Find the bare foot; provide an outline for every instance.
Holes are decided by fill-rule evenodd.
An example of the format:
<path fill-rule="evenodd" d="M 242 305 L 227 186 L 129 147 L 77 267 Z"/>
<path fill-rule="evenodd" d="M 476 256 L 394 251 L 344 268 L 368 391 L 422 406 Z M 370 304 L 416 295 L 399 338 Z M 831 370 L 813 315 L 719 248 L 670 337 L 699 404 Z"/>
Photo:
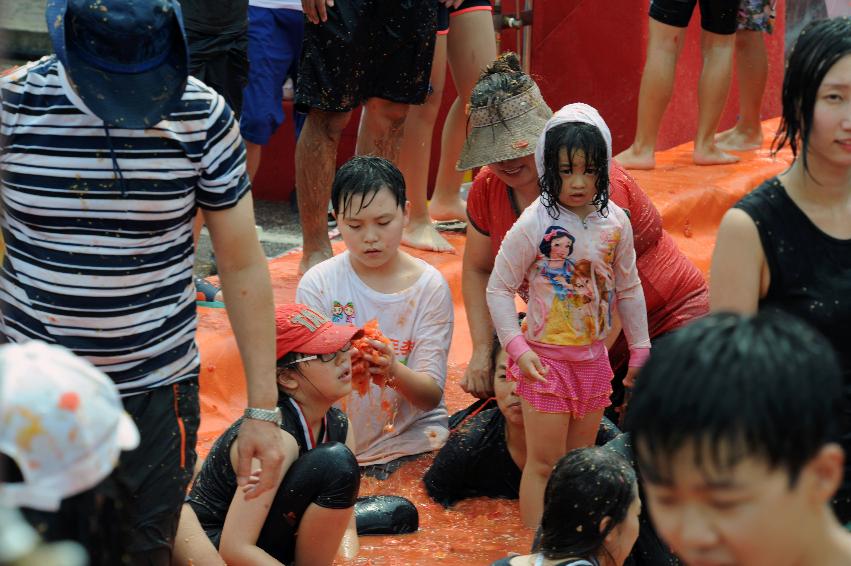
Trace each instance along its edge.
<path fill-rule="evenodd" d="M 654 151 L 636 150 L 633 145 L 614 157 L 622 167 L 626 169 L 643 170 L 650 170 L 655 168 L 655 155 Z"/>
<path fill-rule="evenodd" d="M 762 148 L 763 140 L 763 134 L 761 128 L 754 130 L 742 129 L 738 123 L 735 127 L 720 133 L 715 136 L 715 143 L 717 148 L 721 150 L 732 151 L 744 151 Z"/>
<path fill-rule="evenodd" d="M 333 252 L 330 248 L 328 248 L 310 252 L 303 252 L 303 257 L 299 264 L 298 275 L 302 275 L 308 270 L 315 265 L 333 256 Z"/>
<path fill-rule="evenodd" d="M 429 215 L 433 220 L 442 221 L 449 221 L 454 220 L 467 221 L 466 208 L 466 202 L 461 199 L 457 194 L 449 199 L 441 200 L 434 198 L 429 202 Z"/>
<path fill-rule="evenodd" d="M 402 240 L 402 244 L 406 245 L 413 248 L 430 251 L 456 253 L 454 248 L 436 229 L 430 221 L 424 222 L 417 222 L 411 221 L 403 232 Z"/>
<path fill-rule="evenodd" d="M 713 145 L 706 148 L 701 148 L 699 151 L 696 147 L 693 154 L 693 160 L 696 165 L 718 165 L 729 164 L 737 162 L 740 160 L 738 156 L 728 154 L 722 151 L 717 147 Z"/>

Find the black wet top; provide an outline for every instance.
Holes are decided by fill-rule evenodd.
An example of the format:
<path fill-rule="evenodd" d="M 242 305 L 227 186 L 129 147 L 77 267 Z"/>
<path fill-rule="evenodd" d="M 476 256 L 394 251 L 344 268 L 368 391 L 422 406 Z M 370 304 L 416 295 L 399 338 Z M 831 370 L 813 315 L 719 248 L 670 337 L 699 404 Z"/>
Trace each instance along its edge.
<path fill-rule="evenodd" d="M 247 28 L 248 0 L 180 0 L 184 20 L 184 24 L 187 30 L 217 35 L 233 33 Z"/>
<path fill-rule="evenodd" d="M 187 499 L 192 505 L 204 530 L 221 530 L 229 507 L 237 488 L 237 478 L 230 459 L 230 449 L 237 436 L 242 419 L 235 422 L 216 440 L 195 481 Z M 299 414 L 289 399 L 285 398 L 278 404 L 282 412 L 282 421 L 281 428 L 293 436 L 299 445 L 299 457 L 310 449 L 305 435 L 306 431 L 300 420 Z M 342 411 L 332 407 L 326 414 L 327 430 L 318 431 L 317 439 L 323 439 L 317 443 L 337 441 L 345 444 L 348 428 L 348 419 Z"/>
<path fill-rule="evenodd" d="M 505 436 L 505 419 L 497 407 L 483 411 L 472 417 L 451 434 L 446 444 L 438 453 L 432 465 L 424 477 L 425 486 L 431 498 L 447 507 L 462 499 L 482 496 L 496 498 L 518 499 L 521 471 L 510 456 Z"/>
<path fill-rule="evenodd" d="M 777 178 L 771 178 L 734 205 L 749 215 L 756 224 L 770 273 L 770 281 L 766 296 L 759 303 L 759 310 L 777 309 L 795 315 L 814 326 L 832 343 L 839 357 L 844 379 L 845 406 L 842 414 L 837 414 L 842 431 L 841 442 L 847 453 L 851 448 L 851 342 L 849 338 L 851 326 L 851 239 L 842 240 L 831 237 L 818 228 L 795 203 Z M 846 459 L 844 481 L 833 501 L 834 509 L 842 524 L 851 521 L 851 459 Z"/>
<path fill-rule="evenodd" d="M 734 205 L 748 214 L 756 224 L 770 273 L 770 282 L 766 297 L 759 301 L 759 309 L 778 309 L 797 316 L 811 324 L 829 339 L 839 355 L 847 390 L 851 387 L 851 343 L 848 339 L 851 326 L 851 240 L 836 239 L 822 232 L 791 199 L 780 181 L 775 177 L 765 182 Z"/>

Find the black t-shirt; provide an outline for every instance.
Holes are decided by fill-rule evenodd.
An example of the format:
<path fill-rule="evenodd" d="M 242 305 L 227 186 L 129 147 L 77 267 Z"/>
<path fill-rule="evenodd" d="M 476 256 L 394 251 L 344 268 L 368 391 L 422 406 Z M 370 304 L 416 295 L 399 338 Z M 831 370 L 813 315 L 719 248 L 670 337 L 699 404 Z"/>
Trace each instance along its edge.
<path fill-rule="evenodd" d="M 521 471 L 511 458 L 505 437 L 505 418 L 496 406 L 472 417 L 457 430 L 452 433 L 444 446 L 438 453 L 432 465 L 425 475 L 424 481 L 429 497 L 447 507 L 462 499 L 482 496 L 497 498 L 518 499 Z"/>
<path fill-rule="evenodd" d="M 791 199 L 780 181 L 776 177 L 768 180 L 734 205 L 748 214 L 756 224 L 770 274 L 770 281 L 766 295 L 759 303 L 759 310 L 781 310 L 801 318 L 818 330 L 830 341 L 837 353 L 843 371 L 845 404 L 841 414 L 836 415 L 842 431 L 841 443 L 848 454 L 851 449 L 851 332 L 851 240 L 836 239 L 822 232 Z M 832 503 L 841 523 L 851 522 L 851 459 L 846 458 L 844 482 Z"/>
<path fill-rule="evenodd" d="M 240 31 L 247 28 L 248 0 L 181 0 L 181 4 L 185 26 L 187 30 L 207 34 L 227 34 Z"/>
<path fill-rule="evenodd" d="M 220 533 L 229 507 L 237 488 L 237 478 L 230 459 L 230 449 L 238 434 L 242 419 L 238 419 L 215 442 L 199 473 L 187 498 L 195 511 L 202 526 L 209 534 Z M 299 413 L 287 397 L 278 403 L 282 413 L 282 421 L 281 428 L 293 436 L 299 445 L 299 457 L 309 450 L 305 428 L 302 424 Z M 317 435 L 318 443 L 337 441 L 345 444 L 348 428 L 348 419 L 342 411 L 332 407 L 326 414 L 326 424 Z M 214 544 L 218 545 L 218 540 L 211 536 Z"/>

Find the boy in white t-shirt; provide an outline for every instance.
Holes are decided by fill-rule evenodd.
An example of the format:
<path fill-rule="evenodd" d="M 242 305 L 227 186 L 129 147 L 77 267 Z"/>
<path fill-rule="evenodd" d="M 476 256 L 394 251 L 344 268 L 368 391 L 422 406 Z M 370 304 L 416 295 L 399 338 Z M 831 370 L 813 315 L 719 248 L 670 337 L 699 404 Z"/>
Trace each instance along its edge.
<path fill-rule="evenodd" d="M 442 275 L 432 266 L 399 250 L 403 230 L 409 219 L 404 180 L 398 169 L 387 159 L 359 155 L 342 166 L 336 175 L 332 189 L 332 204 L 347 251 L 316 265 L 302 276 L 295 299 L 332 318 L 335 305 L 346 305 L 346 316 L 350 323 L 360 326 L 377 318 L 381 332 L 391 340 L 391 346 L 373 340 L 373 344 L 381 353 L 378 371 L 389 370 L 388 386 L 382 388 L 371 382 L 369 392 L 362 397 L 354 391 L 342 404 L 352 423 L 357 441 L 356 454 L 360 466 L 370 466 L 366 473 L 382 478 L 398 468 L 399 459 L 423 453 L 441 447 L 448 434 L 447 414 L 443 400 L 448 351 L 452 337 L 454 314 L 449 287 Z"/>

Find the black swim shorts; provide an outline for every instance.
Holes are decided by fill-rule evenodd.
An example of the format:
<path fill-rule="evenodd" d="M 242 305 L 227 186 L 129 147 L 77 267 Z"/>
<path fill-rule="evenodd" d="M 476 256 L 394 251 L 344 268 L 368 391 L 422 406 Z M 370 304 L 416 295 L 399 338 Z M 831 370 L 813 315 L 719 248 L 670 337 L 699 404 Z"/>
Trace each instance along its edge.
<path fill-rule="evenodd" d="M 456 8 L 448 8 L 441 3 L 438 3 L 438 14 L 437 35 L 443 35 L 448 34 L 450 25 L 450 17 L 469 12 L 483 10 L 491 12 L 493 11 L 491 0 L 465 0 Z"/>
<path fill-rule="evenodd" d="M 427 97 L 436 30 L 437 6 L 435 0 L 337 0 L 327 11 L 327 22 L 315 24 L 306 21 L 296 96 L 296 107 L 303 111 L 313 108 L 328 111 L 342 112 L 352 110 L 369 98 L 376 97 L 399 103 L 422 104 Z"/>
<path fill-rule="evenodd" d="M 243 91 L 248 82 L 249 63 L 248 58 L 248 34 L 247 29 L 231 34 L 217 34 L 211 35 L 199 34 L 187 29 L 187 34 L 190 50 L 190 74 L 211 87 L 224 97 L 237 119 L 240 117 L 243 103 Z"/>
<path fill-rule="evenodd" d="M 662 23 L 677 27 L 687 27 L 691 18 L 695 5 L 699 3 L 701 18 L 701 26 L 705 31 L 721 35 L 730 35 L 735 33 L 737 28 L 737 18 L 740 0 L 651 0 L 649 16 Z"/>

